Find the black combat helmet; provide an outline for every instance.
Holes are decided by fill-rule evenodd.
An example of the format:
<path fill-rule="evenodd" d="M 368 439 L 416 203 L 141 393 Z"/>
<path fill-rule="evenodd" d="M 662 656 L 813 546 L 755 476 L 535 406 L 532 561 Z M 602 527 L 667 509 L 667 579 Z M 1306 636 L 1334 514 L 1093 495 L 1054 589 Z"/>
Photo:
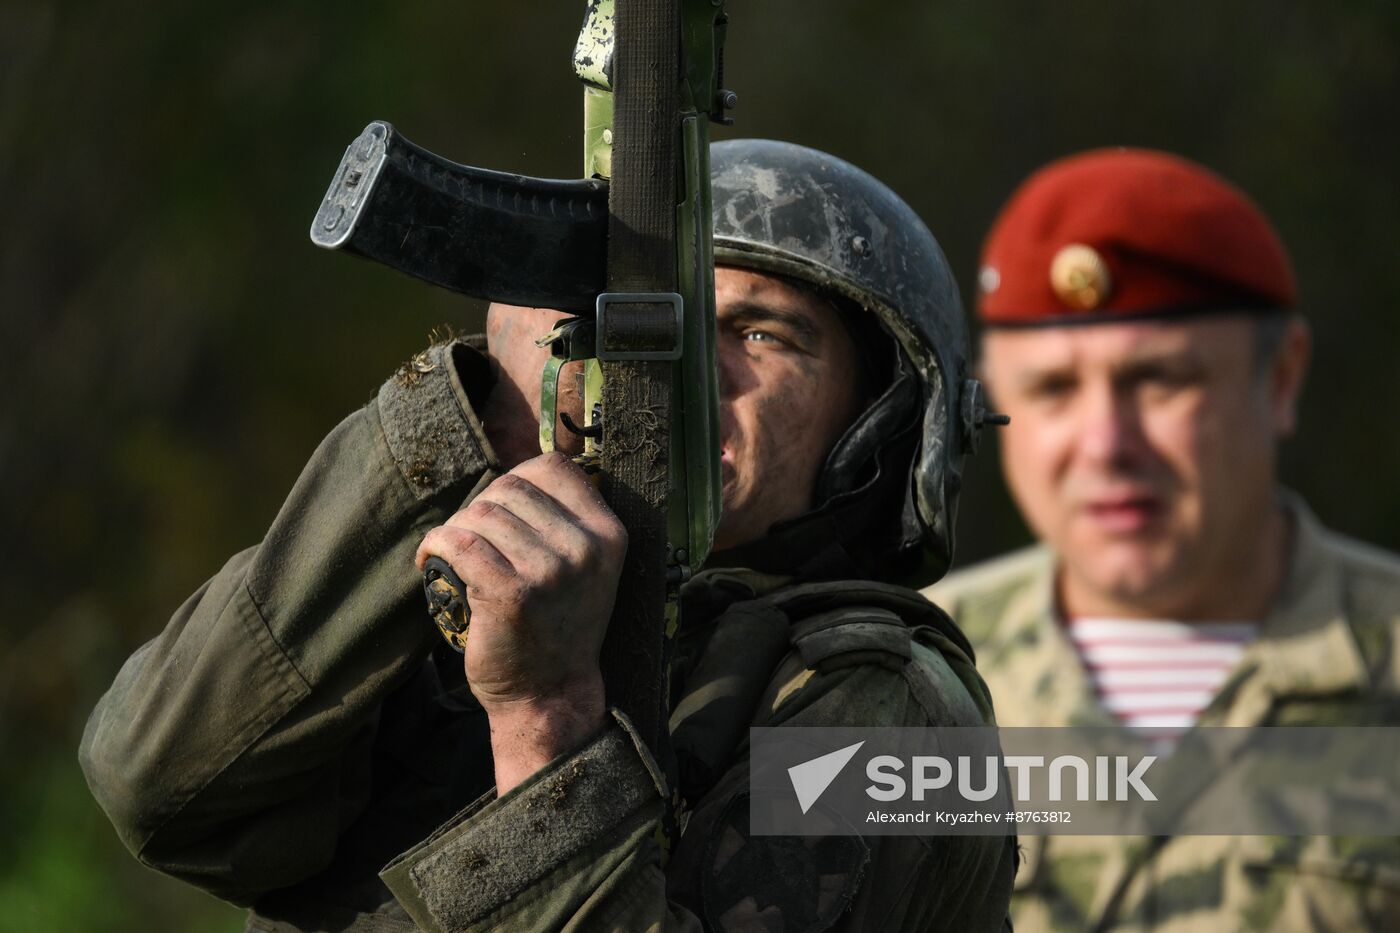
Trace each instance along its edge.
<path fill-rule="evenodd" d="M 944 255 L 928 228 L 902 199 L 871 175 L 836 157 L 795 144 L 768 140 L 729 140 L 711 146 L 715 263 L 785 275 L 837 296 L 859 316 L 866 311 L 894 343 L 874 400 L 835 445 L 819 477 L 814 512 L 774 527 L 767 541 L 781 537 L 784 548 L 809 546 L 804 560 L 828 566 L 814 573 L 827 576 L 854 568 L 876 577 L 905 572 L 921 557 L 925 573 L 941 577 L 951 562 L 962 461 L 985 417 L 980 386 L 968 376 L 969 336 L 958 290 Z M 813 553 L 813 540 L 825 543 Z"/>

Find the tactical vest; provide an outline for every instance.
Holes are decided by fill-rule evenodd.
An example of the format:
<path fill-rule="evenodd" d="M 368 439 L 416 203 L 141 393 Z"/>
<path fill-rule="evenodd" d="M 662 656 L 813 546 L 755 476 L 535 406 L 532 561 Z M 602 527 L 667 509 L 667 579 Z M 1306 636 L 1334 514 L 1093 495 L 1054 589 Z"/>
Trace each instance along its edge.
<path fill-rule="evenodd" d="M 679 693 L 670 722 L 682 798 L 696 801 L 708 791 L 748 737 L 748 729 L 764 718 L 760 703 L 787 671 L 827 673 L 850 665 L 877 664 L 902 673 L 912 693 L 937 725 L 981 725 L 993 722 L 989 696 L 974 670 L 972 647 L 946 613 L 911 589 L 869 581 L 843 581 L 784 586 L 764 595 L 732 603 L 699 632 L 683 633 L 678 669 Z"/>

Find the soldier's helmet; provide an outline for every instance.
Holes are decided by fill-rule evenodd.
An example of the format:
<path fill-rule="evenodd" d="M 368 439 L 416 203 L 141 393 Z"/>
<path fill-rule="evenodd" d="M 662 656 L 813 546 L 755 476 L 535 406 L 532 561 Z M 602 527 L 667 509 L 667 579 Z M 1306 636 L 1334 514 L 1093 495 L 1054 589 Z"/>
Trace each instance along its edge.
<path fill-rule="evenodd" d="M 984 412 L 980 387 L 968 377 L 969 337 L 959 292 L 942 250 L 924 223 L 900 197 L 872 176 L 837 157 L 795 144 L 768 140 L 728 140 L 711 146 L 715 262 L 787 276 L 807 283 L 872 316 L 894 347 L 883 389 L 832 450 L 818 483 L 816 516 L 836 535 L 865 534 L 866 541 L 850 544 L 865 552 L 864 564 L 922 552 L 924 570 L 940 576 L 952 561 L 954 525 L 964 454 L 974 445 Z"/>

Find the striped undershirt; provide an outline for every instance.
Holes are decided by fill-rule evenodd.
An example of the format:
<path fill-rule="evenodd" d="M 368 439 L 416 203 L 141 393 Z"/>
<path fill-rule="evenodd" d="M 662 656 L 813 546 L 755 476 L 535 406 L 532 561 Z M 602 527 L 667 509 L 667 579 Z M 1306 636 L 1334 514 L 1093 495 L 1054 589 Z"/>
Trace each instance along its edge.
<path fill-rule="evenodd" d="M 1191 728 L 1234 668 L 1257 633 L 1259 625 L 1250 622 L 1204 623 L 1133 619 L 1082 618 L 1068 621 L 1066 628 L 1103 706 L 1129 729 L 1153 728 L 1161 739 L 1172 741 Z"/>

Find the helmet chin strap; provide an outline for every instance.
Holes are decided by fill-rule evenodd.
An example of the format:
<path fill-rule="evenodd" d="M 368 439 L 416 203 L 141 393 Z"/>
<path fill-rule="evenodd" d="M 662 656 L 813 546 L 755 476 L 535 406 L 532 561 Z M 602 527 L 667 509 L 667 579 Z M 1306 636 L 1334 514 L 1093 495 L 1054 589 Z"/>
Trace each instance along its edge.
<path fill-rule="evenodd" d="M 805 581 L 853 578 L 895 579 L 917 566 L 924 537 L 908 477 L 920 440 L 918 379 L 903 360 L 894 381 L 875 403 L 859 416 L 831 452 L 819 478 L 816 497 L 820 505 L 803 515 L 775 524 L 762 539 L 712 555 L 705 567 L 742 566 L 768 573 L 789 575 Z"/>
<path fill-rule="evenodd" d="M 763 539 L 711 555 L 705 569 L 730 566 L 744 567 L 766 573 L 789 576 L 804 582 L 847 579 L 895 580 L 917 567 L 922 536 L 916 539 L 913 546 L 900 547 L 900 504 L 908 467 L 883 469 L 868 485 L 841 500 L 828 503 L 800 517 L 775 525 Z M 910 460 L 918 438 L 910 434 Z"/>
<path fill-rule="evenodd" d="M 895 351 L 896 360 L 893 366 L 893 376 L 880 394 L 852 423 L 833 447 L 818 477 L 814 498 L 817 503 L 823 504 L 855 490 L 864 483 L 870 465 L 883 446 L 916 419 L 920 408 L 919 381 L 902 351 Z"/>

